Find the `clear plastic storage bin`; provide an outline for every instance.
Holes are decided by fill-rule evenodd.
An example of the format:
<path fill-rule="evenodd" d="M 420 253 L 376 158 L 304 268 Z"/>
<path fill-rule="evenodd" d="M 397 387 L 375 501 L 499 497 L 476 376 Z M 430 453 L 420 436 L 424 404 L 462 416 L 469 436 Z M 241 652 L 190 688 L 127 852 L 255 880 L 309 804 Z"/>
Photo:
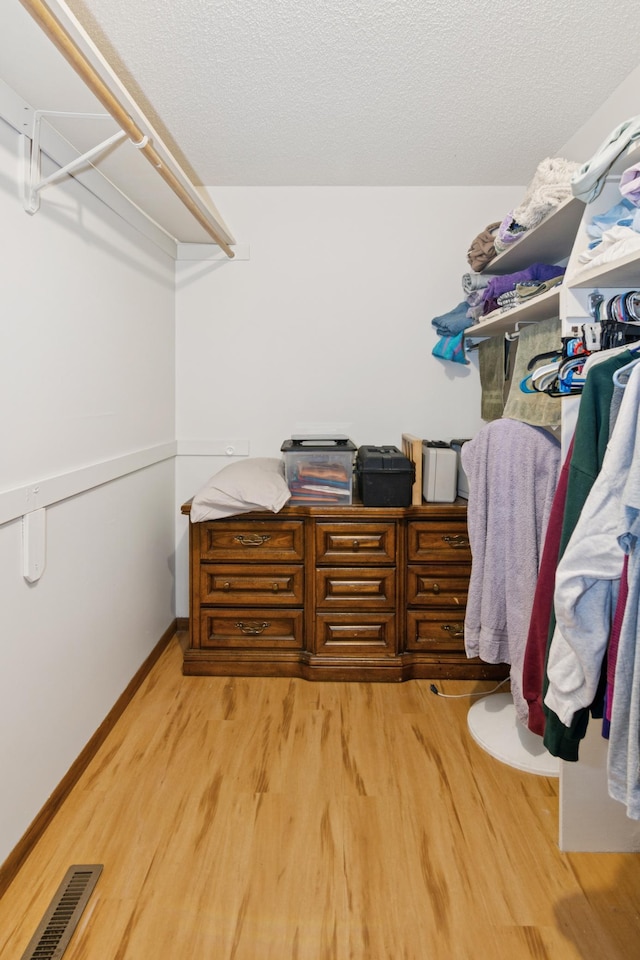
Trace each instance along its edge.
<path fill-rule="evenodd" d="M 354 458 L 356 450 L 354 443 L 346 437 L 294 437 L 284 442 L 281 448 L 284 460 L 286 481 L 292 494 L 289 504 L 330 505 L 348 505 L 352 504 L 353 486 Z"/>

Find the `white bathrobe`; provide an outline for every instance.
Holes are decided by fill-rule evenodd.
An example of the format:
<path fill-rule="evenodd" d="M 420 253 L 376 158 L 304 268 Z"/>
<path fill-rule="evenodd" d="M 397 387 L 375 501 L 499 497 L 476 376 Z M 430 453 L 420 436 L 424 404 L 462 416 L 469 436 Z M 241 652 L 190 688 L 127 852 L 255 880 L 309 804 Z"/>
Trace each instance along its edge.
<path fill-rule="evenodd" d="M 500 419 L 487 424 L 461 450 L 462 463 L 469 480 L 468 526 L 472 556 L 472 567 L 465 621 L 465 648 L 468 657 L 478 656 L 488 663 L 510 663 L 511 688 L 517 715 L 525 727 L 528 722 L 528 706 L 522 695 L 522 670 L 540 558 L 551 507 L 559 476 L 560 462 L 560 444 L 548 431 L 516 420 Z"/>

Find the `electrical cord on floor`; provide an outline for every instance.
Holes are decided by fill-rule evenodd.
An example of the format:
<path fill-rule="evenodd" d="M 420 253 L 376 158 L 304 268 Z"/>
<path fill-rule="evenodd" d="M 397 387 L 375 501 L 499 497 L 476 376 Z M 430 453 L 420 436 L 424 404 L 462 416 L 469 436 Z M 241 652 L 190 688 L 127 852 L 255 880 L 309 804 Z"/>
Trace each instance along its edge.
<path fill-rule="evenodd" d="M 509 681 L 510 677 L 506 677 L 495 686 L 489 690 L 479 692 L 455 695 L 445 694 L 439 691 L 436 685 L 432 683 L 429 688 L 431 692 L 440 697 L 445 698 L 451 698 L 451 699 L 476 697 L 489 695 L 497 691 L 502 686 Z"/>

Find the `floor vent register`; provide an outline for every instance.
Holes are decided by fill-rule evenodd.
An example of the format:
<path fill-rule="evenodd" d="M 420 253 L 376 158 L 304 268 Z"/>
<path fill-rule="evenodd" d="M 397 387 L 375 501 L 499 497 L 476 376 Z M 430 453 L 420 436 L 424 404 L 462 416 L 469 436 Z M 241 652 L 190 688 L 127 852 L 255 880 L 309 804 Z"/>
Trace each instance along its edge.
<path fill-rule="evenodd" d="M 69 868 L 31 940 L 22 956 L 21 960 L 58 960 L 63 956 L 102 871 L 104 865 L 93 864 L 89 865 L 74 865 Z"/>

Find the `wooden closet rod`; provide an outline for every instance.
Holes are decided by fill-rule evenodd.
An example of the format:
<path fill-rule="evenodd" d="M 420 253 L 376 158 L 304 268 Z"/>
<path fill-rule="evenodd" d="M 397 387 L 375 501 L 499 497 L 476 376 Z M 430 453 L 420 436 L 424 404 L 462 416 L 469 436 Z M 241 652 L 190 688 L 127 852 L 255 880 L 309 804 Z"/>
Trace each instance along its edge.
<path fill-rule="evenodd" d="M 143 144 L 139 148 L 142 153 L 203 228 L 215 241 L 229 258 L 234 258 L 234 253 L 225 239 L 221 227 L 213 218 L 206 215 L 190 195 L 174 172 L 167 167 L 150 140 L 144 143 L 147 137 L 99 75 L 82 51 L 42 0 L 20 0 L 21 4 L 30 14 L 97 98 L 134 144 Z"/>

